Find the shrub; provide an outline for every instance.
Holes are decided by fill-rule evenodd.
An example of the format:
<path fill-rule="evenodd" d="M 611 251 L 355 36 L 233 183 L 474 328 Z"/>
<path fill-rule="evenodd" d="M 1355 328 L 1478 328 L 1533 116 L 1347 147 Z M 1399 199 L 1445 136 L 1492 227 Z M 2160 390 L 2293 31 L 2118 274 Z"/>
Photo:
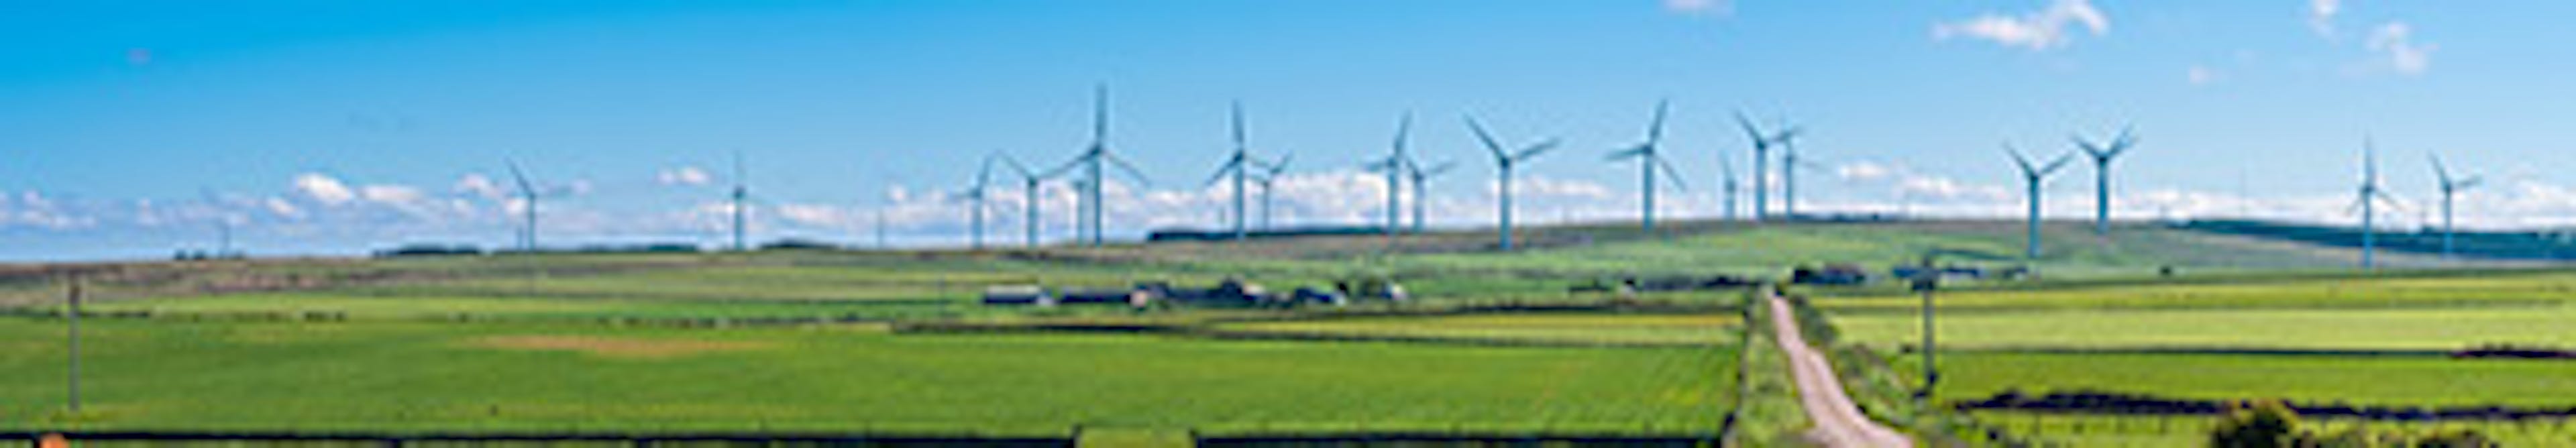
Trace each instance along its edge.
<path fill-rule="evenodd" d="M 2210 446 L 2218 448 L 2268 448 L 2296 446 L 2299 438 L 2294 436 L 2297 424 L 2297 413 L 2279 401 L 2263 401 L 2239 408 L 2228 415 L 2210 434 Z"/>

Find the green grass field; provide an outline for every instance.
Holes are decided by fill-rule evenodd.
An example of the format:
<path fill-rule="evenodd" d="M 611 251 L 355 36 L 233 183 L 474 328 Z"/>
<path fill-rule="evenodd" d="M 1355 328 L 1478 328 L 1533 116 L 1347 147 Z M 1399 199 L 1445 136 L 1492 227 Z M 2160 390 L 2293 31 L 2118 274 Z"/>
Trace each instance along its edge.
<path fill-rule="evenodd" d="M 2453 359 L 2436 356 L 2392 356 L 2050 353 L 1944 352 L 1937 357 L 1943 380 L 1938 394 L 1948 399 L 1980 399 L 2011 389 L 2028 395 L 2083 390 L 2155 394 L 2169 397 L 2214 400 L 2285 399 L 2301 402 L 2339 402 L 2374 405 L 2434 406 L 2468 406 L 2492 404 L 2541 407 L 2564 407 L 2576 404 L 2576 364 L 2563 361 Z M 1898 357 L 1891 367 L 1900 372 L 1916 372 L 1919 364 L 1911 357 Z"/>
<path fill-rule="evenodd" d="M 1731 342 L 1740 318 L 1724 315 L 1637 315 L 1554 313 L 1504 315 L 1491 314 L 1414 317 L 1378 317 L 1233 323 L 1216 326 L 1221 330 L 1252 334 L 1309 335 L 1364 338 L 1381 337 L 1618 344 L 1705 345 Z"/>
<path fill-rule="evenodd" d="M 1401 429 L 1572 430 L 1673 433 L 1711 430 L 1725 412 L 1733 350 L 1720 347 L 1590 349 L 1370 343 L 1231 341 L 1116 335 L 893 335 L 859 326 L 692 330 L 584 325 L 401 323 L 199 323 L 102 319 L 88 324 L 85 374 L 89 415 L 54 415 L 63 397 L 59 322 L 1 320 L 0 374 L 15 379 L 0 386 L 0 419 L 17 429 L 509 430 L 816 430 L 1060 434 L 1072 427 L 1198 428 L 1205 431 Z"/>
<path fill-rule="evenodd" d="M 1389 241 L 1372 236 L 987 253 L 782 251 L 742 254 L 520 256 L 90 266 L 91 313 L 123 313 L 88 321 L 88 413 L 63 415 L 60 285 L 0 269 L 0 302 L 20 309 L 0 321 L 0 387 L 0 426 L 18 428 L 466 431 L 803 430 L 1058 435 L 1079 424 L 1090 435 L 1161 440 L 1187 429 L 1204 433 L 1418 431 L 1703 435 L 1732 415 L 1745 419 L 1740 441 L 1783 442 L 1805 426 L 1775 350 L 1745 351 L 1738 292 L 1652 293 L 1634 297 L 1567 292 L 1572 284 L 1625 275 L 1778 275 L 1794 265 L 1855 262 L 1875 272 L 1938 248 L 1955 262 L 1987 267 L 2019 266 L 2020 227 L 2002 222 L 1764 224 L 1683 223 L 1659 236 L 1618 225 L 1533 229 L 1530 251 L 1490 252 L 1490 232 L 1444 232 Z M 2482 343 L 2576 344 L 2576 273 L 2527 270 L 2411 270 L 2364 278 L 2350 272 L 2351 251 L 2134 224 L 2104 239 L 2073 223 L 2051 223 L 2048 255 L 2030 262 L 2045 282 L 1965 282 L 1943 297 L 1944 397 L 1979 397 L 1996 392 L 2090 389 L 2201 398 L 2272 397 L 2390 404 L 2497 403 L 2576 406 L 2576 371 L 2561 362 L 2453 361 L 2437 357 L 2038 353 L 2025 350 L 2166 348 L 2444 350 Z M 1159 309 L 986 307 L 975 302 L 983 286 L 1007 284 L 1101 287 L 1156 280 L 1203 287 L 1230 276 L 1282 289 L 1377 277 L 1401 281 L 1417 300 L 1330 310 Z M 1857 395 L 1885 410 L 1902 401 L 1911 356 L 1891 356 L 1915 338 L 1914 299 L 1888 283 L 1854 288 L 1805 288 L 1841 335 L 1888 360 Z M 865 323 L 680 328 L 670 322 L 847 319 Z M 1143 325 L 1160 334 L 1025 332 L 1053 325 Z M 1554 305 L 1616 308 L 1593 312 L 1461 312 L 1477 305 Z M 2391 265 L 2495 268 L 2519 263 L 2452 263 L 2390 253 Z M 895 333 L 951 324 L 1019 332 L 988 334 Z M 1955 418 L 1905 418 L 1909 428 L 1937 431 Z"/>

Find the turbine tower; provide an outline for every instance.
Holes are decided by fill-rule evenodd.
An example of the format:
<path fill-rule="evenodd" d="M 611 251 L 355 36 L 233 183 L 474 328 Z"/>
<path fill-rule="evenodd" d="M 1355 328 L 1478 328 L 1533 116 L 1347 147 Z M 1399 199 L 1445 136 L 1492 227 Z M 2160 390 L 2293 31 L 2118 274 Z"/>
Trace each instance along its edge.
<path fill-rule="evenodd" d="M 523 252 L 534 254 L 538 247 L 538 218 L 539 192 L 518 164 L 513 160 L 505 159 L 505 163 L 512 176 L 524 205 L 522 212 L 523 226 L 521 230 L 520 245 Z"/>
<path fill-rule="evenodd" d="M 2428 154 L 2433 169 L 2437 177 L 2438 189 L 2441 195 L 2441 209 L 2443 233 L 2442 246 L 2442 256 L 2447 259 L 2455 255 L 2455 227 L 2453 217 L 2453 208 L 2454 198 L 2457 193 L 2474 188 L 2483 182 L 2480 176 L 2455 177 L 2446 167 L 2438 155 Z"/>
<path fill-rule="evenodd" d="M 990 187 L 990 177 L 1001 154 L 997 152 L 986 158 L 980 167 L 971 186 L 957 195 L 958 199 L 970 203 L 970 250 L 980 251 L 984 249 L 985 220 L 988 204 L 988 194 Z"/>
<path fill-rule="evenodd" d="M 1787 219 L 1794 221 L 1800 217 L 1797 211 L 1797 181 L 1796 173 L 1800 168 L 1812 168 L 1813 162 L 1803 162 L 1797 150 L 1796 139 L 1799 135 L 1795 129 L 1782 132 L 1778 139 L 1782 154 L 1781 172 L 1782 182 L 1783 216 Z"/>
<path fill-rule="evenodd" d="M 1399 194 L 1402 188 L 1401 182 L 1406 170 L 1409 159 L 1406 152 L 1411 116 L 1409 112 L 1400 118 L 1399 126 L 1391 147 L 1391 153 L 1387 158 L 1368 164 L 1363 168 L 1368 171 L 1385 173 L 1387 186 L 1386 197 L 1384 231 L 1391 242 L 1401 229 L 1401 200 Z"/>
<path fill-rule="evenodd" d="M 1232 108 L 1232 133 L 1234 148 L 1232 155 L 1219 167 L 1207 183 L 1211 186 L 1230 177 L 1233 197 L 1231 223 L 1234 239 L 1240 241 L 1247 238 L 1247 182 L 1253 165 L 1257 163 L 1250 154 L 1246 145 L 1245 128 L 1241 105 L 1238 101 Z"/>
<path fill-rule="evenodd" d="M 1661 101 L 1657 105 L 1644 142 L 1631 148 L 1613 152 L 1608 156 L 1608 160 L 1636 159 L 1639 165 L 1642 185 L 1641 216 L 1642 228 L 1647 231 L 1654 230 L 1655 195 L 1657 191 L 1656 174 L 1658 170 L 1673 175 L 1676 186 L 1680 186 L 1680 175 L 1658 152 L 1663 126 L 1668 110 L 1668 101 Z"/>
<path fill-rule="evenodd" d="M 1112 164 L 1141 183 L 1146 183 L 1144 174 L 1124 160 L 1110 153 L 1107 140 L 1108 128 L 1108 89 L 1104 84 L 1095 88 L 1093 140 L 1089 147 L 1074 159 L 1040 177 L 1049 177 L 1076 169 L 1083 170 L 1081 202 L 1081 220 L 1077 235 L 1087 235 L 1089 245 L 1097 247 L 1103 244 L 1103 220 L 1105 208 L 1103 188 L 1106 182 L 1106 166 Z"/>
<path fill-rule="evenodd" d="M 731 193 L 732 249 L 738 253 L 747 250 L 746 242 L 747 212 L 746 207 L 749 194 L 747 172 L 741 151 L 735 151 L 734 155 L 735 175 L 735 185 Z"/>
<path fill-rule="evenodd" d="M 1722 205 L 1724 209 L 1722 215 L 1724 221 L 1735 221 L 1739 219 L 1737 202 L 1739 195 L 1740 185 L 1733 169 L 1732 163 L 1725 151 L 1720 150 L 1717 157 L 1721 170 L 1721 181 Z"/>
<path fill-rule="evenodd" d="M 1453 168 L 1455 164 L 1451 162 L 1444 162 L 1427 169 L 1412 161 L 1408 161 L 1407 165 L 1409 178 L 1413 192 L 1413 212 L 1411 232 L 1418 235 L 1425 230 L 1425 204 L 1427 204 L 1427 183 L 1430 179 L 1446 172 Z"/>
<path fill-rule="evenodd" d="M 2393 207 L 2396 200 L 2380 188 L 2375 162 L 2375 145 L 2371 140 L 2366 138 L 2362 158 L 2362 176 L 2353 207 L 2358 209 L 2361 215 L 2361 227 L 2363 246 L 2359 267 L 2366 270 L 2375 268 L 2376 235 L 2375 216 L 2375 204 L 2380 201 L 2389 201 Z"/>
<path fill-rule="evenodd" d="M 1558 146 L 1558 141 L 1551 139 L 1526 146 L 1516 151 L 1507 151 L 1493 136 L 1472 117 L 1468 116 L 1465 121 L 1485 148 L 1489 150 L 1497 166 L 1498 178 L 1498 221 L 1500 248 L 1506 252 L 1514 248 L 1513 215 L 1513 174 L 1515 166 Z"/>
<path fill-rule="evenodd" d="M 1040 189 L 1045 178 L 1038 175 L 1007 154 L 996 153 L 995 158 L 1022 179 L 1024 214 L 1023 220 L 1024 232 L 1024 246 L 1033 249 L 1037 247 L 1039 239 L 1038 235 L 1043 225 L 1040 213 Z"/>
<path fill-rule="evenodd" d="M 2094 171 L 2096 175 L 2096 196 L 2095 231 L 2097 235 L 2108 235 L 2111 209 L 2111 167 L 2116 158 L 2128 151 L 2137 142 L 2131 128 L 2125 128 L 2106 145 L 2093 142 L 2080 135 L 2072 137 L 2073 142 L 2087 155 L 2094 164 Z"/>
<path fill-rule="evenodd" d="M 2072 154 L 2062 154 L 2041 165 L 2035 165 L 2019 151 L 2006 143 L 2006 150 L 2013 158 L 2026 183 L 2026 200 L 2028 208 L 2028 239 L 2026 245 L 2026 260 L 2036 261 L 2041 255 L 2042 187 L 2047 177 L 2063 167 L 2069 161 Z"/>
<path fill-rule="evenodd" d="M 1750 120 L 1746 115 L 1739 111 L 1735 117 L 1737 122 L 1751 143 L 1753 159 L 1753 210 L 1752 219 L 1757 222 L 1764 220 L 1768 215 L 1769 172 L 1768 165 L 1770 150 L 1776 146 L 1785 145 L 1803 131 L 1794 127 L 1787 127 L 1773 133 L 1765 133 Z"/>
<path fill-rule="evenodd" d="M 1266 231 L 1272 228 L 1273 195 L 1275 183 L 1284 172 L 1289 163 L 1293 159 L 1293 154 L 1283 154 L 1277 161 L 1268 163 L 1256 163 L 1264 172 L 1256 178 L 1255 182 L 1261 189 L 1259 220 L 1259 228 Z"/>

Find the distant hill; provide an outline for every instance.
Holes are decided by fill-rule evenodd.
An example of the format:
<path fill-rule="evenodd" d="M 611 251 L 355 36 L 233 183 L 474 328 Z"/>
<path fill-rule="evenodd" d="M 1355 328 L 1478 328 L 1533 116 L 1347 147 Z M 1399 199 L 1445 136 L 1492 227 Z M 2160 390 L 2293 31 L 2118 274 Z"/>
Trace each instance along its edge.
<path fill-rule="evenodd" d="M 2461 257 L 2510 260 L 2544 260 L 2557 261 L 2576 260 L 2576 240 L 2566 231 L 2528 232 L 2496 232 L 2465 231 L 2455 234 L 2453 254 Z M 2320 226 L 2273 222 L 2230 220 L 2191 221 L 2177 227 L 2197 231 L 2293 241 L 2334 247 L 2357 248 L 2362 246 L 2363 232 L 2357 228 Z M 2416 232 L 2376 232 L 2376 246 L 2383 250 L 2439 255 L 2443 250 L 2443 233 L 2428 229 Z"/>

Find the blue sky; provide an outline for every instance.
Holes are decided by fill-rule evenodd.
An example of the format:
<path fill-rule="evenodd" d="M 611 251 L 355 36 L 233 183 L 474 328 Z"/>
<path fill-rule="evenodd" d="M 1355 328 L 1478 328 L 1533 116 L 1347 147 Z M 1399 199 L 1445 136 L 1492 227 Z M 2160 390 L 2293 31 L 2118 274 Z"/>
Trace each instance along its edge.
<path fill-rule="evenodd" d="M 1618 219 L 1635 215 L 1634 166 L 1603 161 L 1609 149 L 1635 142 L 1656 99 L 1675 104 L 1667 151 L 1690 181 L 1664 214 L 1715 216 L 1719 154 L 1747 168 L 1746 143 L 1728 120 L 1738 110 L 1809 129 L 1801 190 L 1809 209 L 2006 216 L 2021 204 L 2002 142 L 2044 155 L 2066 151 L 2068 133 L 2106 134 L 2134 123 L 2144 142 L 2117 170 L 2126 217 L 2236 215 L 2343 222 L 2361 140 L 2377 140 L 2389 185 L 2409 204 L 2393 221 L 2416 226 L 2431 200 L 2427 150 L 2491 181 L 2463 198 L 2462 219 L 2486 228 L 2561 225 L 2576 217 L 2576 178 L 2546 169 L 2576 162 L 2551 131 L 2575 110 L 2576 88 L 2560 80 L 2576 54 L 2576 32 L 2551 22 L 2576 13 L 2569 2 L 2183 1 L 2020 0 L 1987 2 L 1759 1 L 994 1 L 752 2 L 533 1 L 529 2 L 17 2 L 1 15 L 0 149 L 0 259 L 148 257 L 206 244 L 215 220 L 235 221 L 247 248 L 268 253 L 349 253 L 405 242 L 507 243 L 515 202 L 484 184 L 505 179 L 503 159 L 517 159 L 554 190 L 544 231 L 554 241 L 714 240 L 730 153 L 748 156 L 761 234 L 866 242 L 883 213 L 891 240 L 918 245 L 959 243 L 965 211 L 948 197 L 993 150 L 1045 165 L 1063 162 L 1085 143 L 1092 85 L 1113 89 L 1113 146 L 1153 175 L 1112 201 L 1119 236 L 1155 226 L 1211 224 L 1227 194 L 1200 184 L 1225 154 L 1227 103 L 1244 102 L 1256 152 L 1297 154 L 1280 190 L 1280 223 L 1355 223 L 1374 215 L 1384 184 L 1356 167 L 1384 151 L 1398 115 L 1416 115 L 1415 149 L 1463 167 L 1431 184 L 1434 226 L 1482 225 L 1491 219 L 1491 168 L 1458 119 L 1472 111 L 1509 139 L 1563 138 L 1567 146 L 1525 169 L 1523 220 Z M 2090 206 L 2090 168 L 2077 167 L 2049 185 L 2051 216 L 2078 219 Z M 1015 217 L 1018 194 L 997 192 L 996 214 Z M 993 238 L 1016 239 L 1018 222 L 997 215 Z M 1041 195 L 1052 210 L 1070 210 L 1069 194 Z M 1069 221 L 1053 220 L 1049 235 L 1069 235 Z"/>

